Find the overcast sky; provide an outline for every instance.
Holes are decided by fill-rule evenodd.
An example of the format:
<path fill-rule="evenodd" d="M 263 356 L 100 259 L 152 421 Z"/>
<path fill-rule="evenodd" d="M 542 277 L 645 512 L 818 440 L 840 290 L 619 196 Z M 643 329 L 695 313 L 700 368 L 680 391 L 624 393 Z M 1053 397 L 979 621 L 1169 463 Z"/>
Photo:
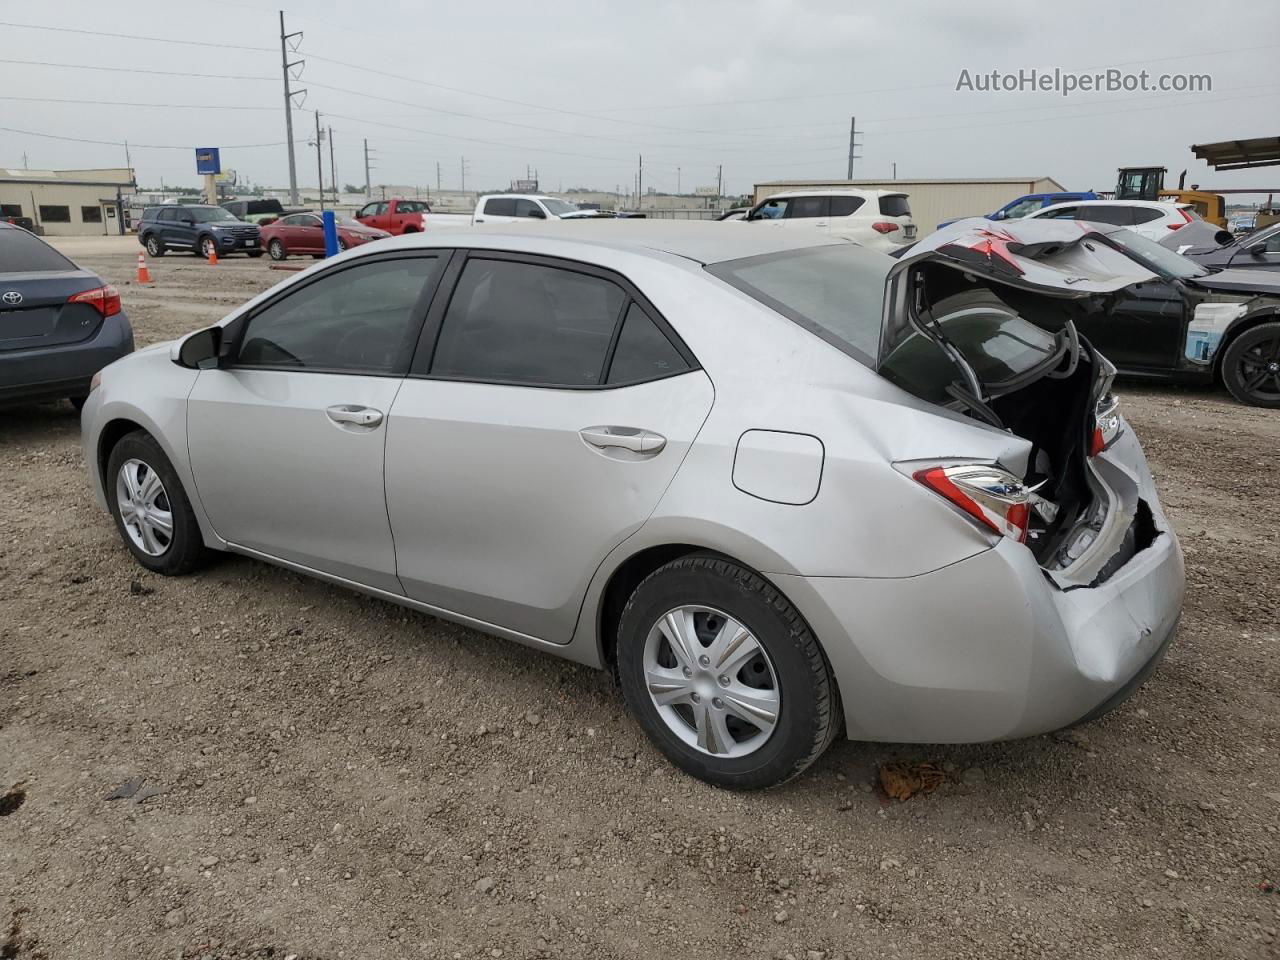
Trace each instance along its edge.
<path fill-rule="evenodd" d="M 580 0 L 429 2 L 291 0 L 284 5 L 288 29 L 305 31 L 296 58 L 308 59 L 298 85 L 309 88 L 302 109 L 294 111 L 295 141 L 313 134 L 316 108 L 333 128 L 338 181 L 364 184 L 362 138 L 377 152 L 373 183 L 426 184 L 458 188 L 464 155 L 468 188 L 502 187 L 536 167 L 544 189 L 632 187 L 638 154 L 644 154 L 644 184 L 665 190 L 713 185 L 723 163 L 726 193 L 743 192 L 765 179 L 844 177 L 851 114 L 863 135 L 854 177 L 912 177 L 1051 176 L 1068 188 L 1110 189 L 1120 165 L 1158 164 L 1203 185 L 1280 187 L 1280 166 L 1224 175 L 1192 158 L 1190 144 L 1279 134 L 1280 2 L 1240 0 L 1214 11 L 1200 0 L 1166 0 L 1157 6 L 1114 2 L 959 4 L 951 0 L 882 3 L 817 0 L 691 0 L 627 4 Z M 3 58 L 64 65 L 0 64 L 0 126 L 30 133 L 0 132 L 0 166 L 48 168 L 123 166 L 124 147 L 50 139 L 39 134 L 128 142 L 140 184 L 195 184 L 194 146 L 222 146 L 223 164 L 251 182 L 280 186 L 288 182 L 276 3 L 46 0 L 39 4 L 0 3 L 2 21 L 99 32 L 89 35 L 1 26 Z M 957 92 L 959 74 L 1030 68 L 1211 74 L 1212 91 L 1185 94 Z M 316 153 L 301 143 L 297 156 L 299 185 L 316 184 Z M 105 32 L 234 45 L 226 48 L 111 38 Z M 29 102 L 14 97 L 41 97 L 72 103 Z M 147 106 L 91 104 L 95 99 Z"/>

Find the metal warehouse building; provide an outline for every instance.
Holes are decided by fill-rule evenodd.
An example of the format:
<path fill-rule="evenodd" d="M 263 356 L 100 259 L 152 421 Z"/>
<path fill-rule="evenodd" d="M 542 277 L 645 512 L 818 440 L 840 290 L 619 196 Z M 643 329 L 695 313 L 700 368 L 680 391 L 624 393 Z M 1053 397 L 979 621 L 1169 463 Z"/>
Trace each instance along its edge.
<path fill-rule="evenodd" d="M 1066 188 L 1050 177 L 1022 178 L 881 180 L 816 180 L 778 181 L 756 184 L 753 203 L 757 203 L 774 194 L 796 191 L 857 188 L 889 190 L 908 194 L 913 219 L 921 236 L 931 233 L 940 221 L 991 213 L 1017 197 L 1030 193 L 1061 192 Z"/>
<path fill-rule="evenodd" d="M 54 171 L 0 168 L 0 218 L 29 220 L 38 233 L 55 236 L 122 234 L 128 230 L 125 215 L 127 201 L 121 200 L 137 190 L 131 168 L 86 169 Z"/>

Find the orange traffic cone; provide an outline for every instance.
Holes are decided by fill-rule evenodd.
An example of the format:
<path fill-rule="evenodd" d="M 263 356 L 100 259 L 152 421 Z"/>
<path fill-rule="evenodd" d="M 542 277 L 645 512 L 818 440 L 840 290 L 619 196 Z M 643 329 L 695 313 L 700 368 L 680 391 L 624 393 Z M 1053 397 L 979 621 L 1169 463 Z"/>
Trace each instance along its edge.
<path fill-rule="evenodd" d="M 151 283 L 148 267 L 142 253 L 139 253 L 137 263 L 137 277 L 136 282 L 139 284 L 147 284 Z"/>
<path fill-rule="evenodd" d="M 208 259 L 208 264 L 215 267 L 218 263 L 218 259 L 215 245 L 211 244 Z"/>

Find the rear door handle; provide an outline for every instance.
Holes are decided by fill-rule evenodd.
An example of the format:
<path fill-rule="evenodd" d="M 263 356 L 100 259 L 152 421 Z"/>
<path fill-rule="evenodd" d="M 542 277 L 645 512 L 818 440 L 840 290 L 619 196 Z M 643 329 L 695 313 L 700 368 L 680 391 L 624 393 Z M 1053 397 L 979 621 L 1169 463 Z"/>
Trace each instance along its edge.
<path fill-rule="evenodd" d="M 369 427 L 377 426 L 383 420 L 383 413 L 375 409 L 359 405 L 343 404 L 327 407 L 326 413 L 330 420 L 338 424 L 348 424 Z"/>
<path fill-rule="evenodd" d="M 590 445 L 598 449 L 619 448 L 642 454 L 656 454 L 665 447 L 666 438 L 652 431 L 620 426 L 594 426 L 580 430 L 580 435 Z"/>

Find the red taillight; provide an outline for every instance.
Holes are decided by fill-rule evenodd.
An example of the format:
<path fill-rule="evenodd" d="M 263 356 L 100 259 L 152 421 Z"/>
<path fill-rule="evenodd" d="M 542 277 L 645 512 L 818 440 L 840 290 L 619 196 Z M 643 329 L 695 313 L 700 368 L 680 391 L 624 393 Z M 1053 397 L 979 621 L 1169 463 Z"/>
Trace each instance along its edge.
<path fill-rule="evenodd" d="M 1176 230 L 1192 222 L 1192 218 L 1188 212 L 1184 209 L 1179 208 L 1177 212 L 1181 214 L 1183 218 L 1183 223 L 1177 223 L 1167 224 L 1167 228 L 1171 230 Z"/>
<path fill-rule="evenodd" d="M 104 318 L 112 316 L 121 311 L 121 300 L 118 290 L 112 285 L 109 284 L 73 295 L 68 299 L 67 303 L 85 303 L 96 309 Z"/>
<path fill-rule="evenodd" d="M 918 470 L 912 475 L 915 479 L 991 530 L 1020 542 L 1025 542 L 1029 523 L 1031 494 L 1019 479 L 1001 468 L 988 465 L 971 464 L 956 466 L 938 466 Z"/>
<path fill-rule="evenodd" d="M 880 221 L 872 224 L 872 229 L 881 234 L 887 234 L 899 230 L 899 225 L 896 223 Z"/>

